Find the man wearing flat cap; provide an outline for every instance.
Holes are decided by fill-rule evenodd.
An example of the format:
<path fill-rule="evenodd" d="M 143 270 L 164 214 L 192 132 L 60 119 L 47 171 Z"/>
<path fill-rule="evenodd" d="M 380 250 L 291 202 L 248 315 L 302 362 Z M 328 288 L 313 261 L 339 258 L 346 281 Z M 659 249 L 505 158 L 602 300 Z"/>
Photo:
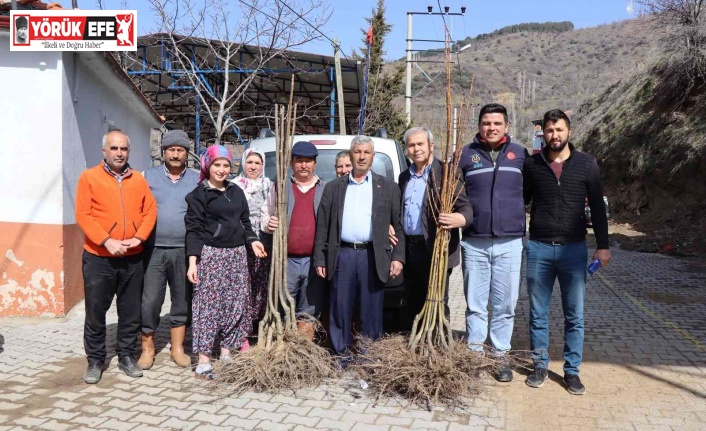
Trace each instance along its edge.
<path fill-rule="evenodd" d="M 22 44 L 24 45 L 29 44 L 28 35 L 28 18 L 24 16 L 20 16 L 15 19 L 15 29 L 16 27 L 15 36 L 15 44 Z"/>
<path fill-rule="evenodd" d="M 151 368 L 155 358 L 154 336 L 160 321 L 160 313 L 165 297 L 167 283 L 170 289 L 171 305 L 170 312 L 171 358 L 179 367 L 187 367 L 191 365 L 190 358 L 185 355 L 183 346 L 190 313 L 192 287 L 186 277 L 185 228 L 184 217 L 188 208 L 184 197 L 198 185 L 198 174 L 187 168 L 186 163 L 191 143 L 186 132 L 179 130 L 173 130 L 164 134 L 161 143 L 164 165 L 155 166 L 145 171 L 144 175 L 157 204 L 157 223 L 152 235 L 147 242 L 144 281 L 141 310 L 142 316 L 142 353 L 137 364 L 144 370 Z"/>
<path fill-rule="evenodd" d="M 318 152 L 315 146 L 307 141 L 299 141 L 294 144 L 291 151 L 291 166 L 293 174 L 287 188 L 287 224 L 288 230 L 287 251 L 288 255 L 287 276 L 288 291 L 295 301 L 299 332 L 313 340 L 314 324 L 305 317 L 310 316 L 318 318 L 322 311 L 324 290 L 321 283 L 314 274 L 310 264 L 313 250 L 316 226 L 316 214 L 325 184 L 315 173 Z M 266 204 L 265 217 L 263 231 L 273 233 L 279 226 L 279 220 L 274 216 L 276 205 L 276 192 L 272 190 Z"/>

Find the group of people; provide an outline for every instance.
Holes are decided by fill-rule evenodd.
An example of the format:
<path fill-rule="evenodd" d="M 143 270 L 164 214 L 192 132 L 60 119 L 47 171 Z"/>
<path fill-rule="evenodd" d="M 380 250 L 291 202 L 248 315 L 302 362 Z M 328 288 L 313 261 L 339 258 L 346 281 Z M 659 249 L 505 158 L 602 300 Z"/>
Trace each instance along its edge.
<path fill-rule="evenodd" d="M 198 354 L 197 377 L 214 378 L 211 360 L 216 340 L 220 339 L 220 361 L 229 361 L 233 350 L 245 351 L 265 308 L 273 232 L 287 228 L 287 288 L 295 303 L 298 331 L 313 340 L 315 321 L 327 317 L 330 346 L 344 369 L 354 356 L 353 324 L 357 317 L 362 335 L 375 340 L 382 336 L 384 285 L 404 275 L 411 315 L 419 314 L 426 300 L 433 246 L 437 228 L 450 230 L 448 273 L 461 262 L 466 300 L 466 335 L 470 351 L 498 358 L 500 364 L 494 378 L 505 383 L 513 379 L 509 358 L 524 249 L 526 253 L 526 273 L 530 304 L 530 342 L 535 369 L 525 380 L 530 387 L 541 387 L 548 375 L 548 314 L 555 278 L 559 281 L 565 325 L 564 382 L 572 395 L 586 392 L 579 377 L 584 333 L 583 305 L 588 257 L 584 201 L 588 198 L 597 245 L 593 258 L 605 265 L 610 261 L 607 221 L 596 159 L 573 147 L 569 117 L 559 109 L 546 112 L 543 123 L 546 148 L 530 157 L 526 148 L 510 140 L 506 108 L 494 103 L 481 108 L 476 138 L 462 149 L 458 170 L 457 199 L 450 213 L 436 213 L 434 200 L 439 199 L 444 161 L 434 157 L 434 137 L 428 128 L 412 127 L 403 137 L 410 167 L 401 173 L 397 182 L 371 171 L 376 149 L 368 136 L 354 136 L 349 151 L 340 152 L 335 159 L 336 178 L 327 183 L 316 175 L 317 148 L 305 140 L 292 145 L 291 176 L 286 182 L 286 221 L 276 218 L 277 188 L 264 174 L 265 156 L 256 148 L 246 149 L 241 159 L 242 173 L 229 182 L 233 157 L 225 146 L 210 146 L 202 157 L 200 178 L 185 166 L 189 139 L 183 131 L 166 132 L 162 141 L 165 164 L 148 169 L 143 176 L 128 167 L 129 138 L 119 130 L 107 133 L 103 140 L 104 162 L 82 174 L 77 191 L 76 218 L 85 235 L 83 266 L 86 297 L 85 347 L 89 362 L 84 381 L 99 382 L 105 357 L 105 313 L 117 294 L 119 368 L 136 378 L 155 361 L 154 335 L 168 284 L 171 292 L 171 357 L 178 366 L 191 365 L 183 347 L 187 324 L 192 321 L 193 352 Z M 527 204 L 530 209 L 529 241 L 524 245 Z M 135 360 L 136 338 L 141 331 L 142 355 Z"/>

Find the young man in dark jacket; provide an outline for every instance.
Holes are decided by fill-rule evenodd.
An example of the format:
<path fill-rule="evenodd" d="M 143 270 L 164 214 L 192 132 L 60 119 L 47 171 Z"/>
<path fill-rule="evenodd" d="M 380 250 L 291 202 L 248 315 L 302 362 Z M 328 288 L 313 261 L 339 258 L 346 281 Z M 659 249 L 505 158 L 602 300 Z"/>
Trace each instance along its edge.
<path fill-rule="evenodd" d="M 511 348 L 515 311 L 519 290 L 525 220 L 522 170 L 528 153 L 526 148 L 512 142 L 507 132 L 509 126 L 506 109 L 500 104 L 490 104 L 481 108 L 479 116 L 478 133 L 472 143 L 463 148 L 459 167 L 463 173 L 467 195 L 473 208 L 473 223 L 464 229 L 461 243 L 463 272 L 467 305 L 466 316 L 466 332 L 469 348 L 482 354 L 487 336 L 490 331 L 491 355 L 504 359 L 495 375 L 496 381 L 509 382 L 514 376 L 505 355 Z M 488 325 L 488 304 L 490 298 L 492 306 L 492 317 Z"/>
<path fill-rule="evenodd" d="M 591 210 L 593 227 L 597 243 L 597 249 L 593 256 L 605 267 L 611 258 L 608 242 L 608 225 L 601 187 L 599 168 L 594 157 L 578 151 L 569 141 L 571 132 L 569 117 L 562 110 L 551 110 L 544 115 L 543 128 L 546 145 L 543 151 L 527 159 L 524 170 L 524 187 L 525 203 L 532 202 L 526 272 L 530 303 L 530 340 L 535 371 L 526 379 L 526 384 L 532 387 L 540 387 L 546 380 L 549 361 L 548 350 L 548 314 L 554 282 L 558 277 L 560 287 L 565 326 L 564 341 L 564 381 L 570 394 L 580 395 L 585 393 L 585 388 L 579 377 L 579 369 L 582 359 L 584 332 L 583 308 L 587 263 L 585 201 L 587 197 Z"/>

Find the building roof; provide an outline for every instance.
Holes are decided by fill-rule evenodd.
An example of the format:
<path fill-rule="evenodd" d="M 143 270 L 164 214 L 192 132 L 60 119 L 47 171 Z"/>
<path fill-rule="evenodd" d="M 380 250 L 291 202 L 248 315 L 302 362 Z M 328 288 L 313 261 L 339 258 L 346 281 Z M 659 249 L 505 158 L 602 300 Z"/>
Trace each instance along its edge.
<path fill-rule="evenodd" d="M 42 1 L 34 0 L 17 0 L 18 10 L 60 10 L 64 9 L 58 2 L 44 3 Z M 0 28 L 10 28 L 10 11 L 12 6 L 10 2 L 0 4 Z"/>
<path fill-rule="evenodd" d="M 294 98 L 298 105 L 297 133 L 330 133 L 330 118 L 334 118 L 336 132 L 338 132 L 338 107 L 332 112 L 331 101 L 332 89 L 335 89 L 334 70 L 334 57 L 293 51 L 286 51 L 269 62 L 265 68 L 257 70 L 258 74 L 237 106 L 228 113 L 237 122 L 238 130 L 230 130 L 222 140 L 234 141 L 256 137 L 263 128 L 274 129 L 272 118 L 275 104 L 286 104 L 289 97 L 292 73 L 294 76 Z M 128 65 L 128 72 L 140 89 L 150 100 L 157 111 L 167 119 L 169 128 L 177 128 L 185 130 L 194 137 L 196 128 L 196 94 L 185 75 L 185 71 L 171 53 L 172 45 L 168 34 L 159 33 L 138 37 L 138 49 L 132 63 Z M 178 46 L 190 54 L 199 65 L 198 69 L 203 81 L 215 88 L 224 82 L 222 68 L 209 46 L 220 42 L 188 37 L 176 36 Z M 362 100 L 362 66 L 358 61 L 342 58 L 341 63 L 347 132 L 355 130 Z M 248 73 L 254 73 L 247 66 L 262 48 L 248 45 L 240 45 L 236 61 L 230 60 L 230 86 L 236 86 L 244 80 Z M 202 143 L 214 137 L 214 131 L 206 111 L 202 109 L 200 121 Z"/>

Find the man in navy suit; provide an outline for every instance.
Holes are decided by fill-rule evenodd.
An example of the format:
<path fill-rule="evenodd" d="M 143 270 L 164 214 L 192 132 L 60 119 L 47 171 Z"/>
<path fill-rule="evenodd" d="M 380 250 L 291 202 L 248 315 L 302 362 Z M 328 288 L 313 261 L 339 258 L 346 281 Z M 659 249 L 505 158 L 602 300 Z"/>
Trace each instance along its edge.
<path fill-rule="evenodd" d="M 350 154 L 353 169 L 350 174 L 339 177 L 326 185 L 318 209 L 313 264 L 319 276 L 331 281 L 330 302 L 330 321 L 329 334 L 334 352 L 342 356 L 341 365 L 345 367 L 350 357 L 350 349 L 353 343 L 351 329 L 355 304 L 359 301 L 361 331 L 364 336 L 374 339 L 380 338 L 383 330 L 383 288 L 390 278 L 398 277 L 401 273 L 405 257 L 404 233 L 400 221 L 400 192 L 396 183 L 371 171 L 374 155 L 374 144 L 371 138 L 364 136 L 357 136 L 351 141 Z M 389 241 L 388 230 L 391 224 L 399 241 L 394 247 Z"/>

